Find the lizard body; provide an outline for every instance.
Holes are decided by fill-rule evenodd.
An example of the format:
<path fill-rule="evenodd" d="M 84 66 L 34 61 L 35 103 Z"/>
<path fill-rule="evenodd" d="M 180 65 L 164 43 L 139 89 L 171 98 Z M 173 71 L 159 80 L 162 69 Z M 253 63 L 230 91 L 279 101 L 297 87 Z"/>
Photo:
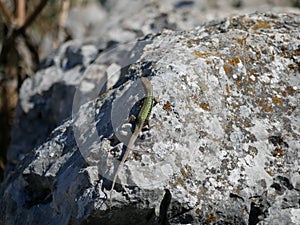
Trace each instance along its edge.
<path fill-rule="evenodd" d="M 130 139 L 125 152 L 114 176 L 112 186 L 110 192 L 110 205 L 112 205 L 112 198 L 111 200 L 112 192 L 113 190 L 119 173 L 123 167 L 126 160 L 129 155 L 129 154 L 132 149 L 137 138 L 143 127 L 145 122 L 150 114 L 152 108 L 153 90 L 151 82 L 146 78 L 145 77 L 141 77 L 141 81 L 146 93 L 146 97 L 144 98 L 142 106 L 138 114 L 135 124 L 135 128 L 133 133 Z"/>

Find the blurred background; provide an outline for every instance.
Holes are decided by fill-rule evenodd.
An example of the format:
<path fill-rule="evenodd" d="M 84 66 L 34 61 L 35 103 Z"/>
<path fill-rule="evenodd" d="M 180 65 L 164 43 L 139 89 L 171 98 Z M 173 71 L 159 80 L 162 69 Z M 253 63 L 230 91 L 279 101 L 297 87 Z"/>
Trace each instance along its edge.
<path fill-rule="evenodd" d="M 6 153 L 11 140 L 11 130 L 13 122 L 14 112 L 17 103 L 19 89 L 26 78 L 33 76 L 47 58 L 63 43 L 70 40 L 86 40 L 102 42 L 112 41 L 118 43 L 130 41 L 154 32 L 159 32 L 163 29 L 179 30 L 190 29 L 206 22 L 237 14 L 251 13 L 257 11 L 280 11 L 299 12 L 300 0 L 187 0 L 183 1 L 177 0 L 148 1 L 140 0 L 62 0 L 55 1 L 45 0 L 0 0 L 0 120 L 0 182 L 3 178 L 6 162 Z M 152 21 L 151 25 L 147 21 Z"/>

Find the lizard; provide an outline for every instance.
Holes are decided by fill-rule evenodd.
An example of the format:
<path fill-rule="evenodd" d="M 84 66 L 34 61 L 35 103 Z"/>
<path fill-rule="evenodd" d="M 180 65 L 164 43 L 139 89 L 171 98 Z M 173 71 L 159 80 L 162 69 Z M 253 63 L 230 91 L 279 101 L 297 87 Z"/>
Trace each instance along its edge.
<path fill-rule="evenodd" d="M 138 114 L 137 118 L 135 122 L 135 126 L 134 131 L 131 137 L 130 138 L 125 152 L 115 174 L 112 182 L 112 186 L 110 190 L 110 207 L 112 204 L 112 194 L 118 175 L 122 168 L 131 151 L 138 136 L 142 129 L 150 114 L 152 108 L 153 94 L 153 88 L 151 82 L 145 77 L 141 77 L 141 81 L 146 93 L 146 97 L 144 98 L 142 106 Z"/>

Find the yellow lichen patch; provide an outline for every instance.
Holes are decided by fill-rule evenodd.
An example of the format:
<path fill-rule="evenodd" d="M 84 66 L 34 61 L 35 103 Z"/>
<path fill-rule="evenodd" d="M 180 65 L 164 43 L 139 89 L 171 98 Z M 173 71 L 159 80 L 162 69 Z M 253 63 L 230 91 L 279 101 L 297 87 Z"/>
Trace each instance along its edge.
<path fill-rule="evenodd" d="M 206 58 L 210 56 L 217 56 L 217 54 L 215 53 L 201 53 L 198 51 L 193 51 L 192 54 L 197 57 L 202 58 Z"/>
<path fill-rule="evenodd" d="M 192 168 L 190 165 L 186 165 L 187 170 L 190 172 Z"/>
<path fill-rule="evenodd" d="M 243 78 L 242 81 L 243 84 L 248 84 L 250 82 L 249 79 L 245 78 Z"/>
<path fill-rule="evenodd" d="M 183 169 L 185 168 L 180 168 L 180 170 L 181 174 L 185 177 L 189 177 L 188 176 L 185 170 Z"/>
<path fill-rule="evenodd" d="M 263 99 L 256 99 L 256 104 L 262 108 L 261 111 L 262 112 L 272 112 L 273 110 L 274 109 L 270 106 L 268 104 L 265 99 L 261 98 Z"/>
<path fill-rule="evenodd" d="M 229 132 L 233 130 L 232 126 L 228 124 L 226 125 L 225 126 L 225 131 L 229 133 Z"/>
<path fill-rule="evenodd" d="M 298 49 L 297 49 L 292 52 L 289 50 L 287 46 L 283 45 L 281 46 L 280 47 L 280 48 L 282 52 L 279 54 L 283 57 L 288 58 L 293 58 L 299 56 L 300 56 L 300 50 Z"/>
<path fill-rule="evenodd" d="M 200 199 L 204 196 L 206 195 L 207 189 L 203 187 L 200 187 L 197 195 L 198 199 Z"/>
<path fill-rule="evenodd" d="M 208 224 L 211 223 L 216 220 L 216 215 L 213 213 L 211 213 L 206 220 L 207 225 Z"/>
<path fill-rule="evenodd" d="M 228 74 L 230 70 L 230 67 L 228 65 L 224 65 L 223 68 L 226 74 Z"/>
<path fill-rule="evenodd" d="M 248 211 L 246 207 L 243 207 L 242 210 L 243 215 L 244 214 L 248 213 Z"/>
<path fill-rule="evenodd" d="M 271 29 L 271 25 L 266 21 L 261 20 L 257 20 L 257 22 L 253 27 L 252 26 L 253 30 L 264 29 Z"/>
<path fill-rule="evenodd" d="M 194 95 L 191 96 L 191 97 L 194 103 L 198 102 L 198 96 Z"/>
<path fill-rule="evenodd" d="M 243 84 L 242 86 L 241 82 L 237 81 L 235 81 L 235 84 L 238 90 L 242 90 L 243 88 Z"/>
<path fill-rule="evenodd" d="M 201 211 L 198 207 L 195 211 L 197 215 L 198 214 L 199 215 L 203 213 Z"/>
<path fill-rule="evenodd" d="M 243 38 L 237 38 L 237 42 L 241 45 L 245 45 L 246 44 L 246 40 L 249 36 L 249 34 L 248 34 Z"/>
<path fill-rule="evenodd" d="M 192 191 L 189 191 L 189 194 L 193 196 L 196 196 L 196 193 Z"/>
<path fill-rule="evenodd" d="M 139 156 L 139 155 L 133 152 L 132 156 L 133 160 L 136 160 L 134 161 L 138 160 Z"/>
<path fill-rule="evenodd" d="M 273 110 L 274 109 L 270 106 L 267 106 L 263 108 L 264 109 L 260 111 L 262 112 L 272 112 Z"/>
<path fill-rule="evenodd" d="M 249 120 L 244 120 L 246 121 L 242 121 L 244 122 L 242 123 L 244 127 L 249 128 L 249 127 L 253 127 L 255 125 Z"/>
<path fill-rule="evenodd" d="M 193 45 L 199 45 L 200 41 L 201 40 L 192 39 L 190 40 L 189 41 L 188 39 L 187 44 L 190 49 Z"/>
<path fill-rule="evenodd" d="M 255 76 L 250 76 L 249 79 L 251 82 L 255 82 L 256 79 Z"/>
<path fill-rule="evenodd" d="M 185 109 L 190 110 L 191 108 L 189 104 L 187 104 L 183 107 L 185 107 Z"/>
<path fill-rule="evenodd" d="M 226 90 L 227 94 L 231 95 L 230 94 L 231 92 L 229 87 L 230 86 L 226 85 Z"/>
<path fill-rule="evenodd" d="M 208 89 L 208 86 L 205 84 L 201 84 L 199 85 L 201 89 Z"/>
<path fill-rule="evenodd" d="M 269 176 L 273 177 L 274 175 L 274 173 L 272 171 L 265 169 L 266 172 Z"/>
<path fill-rule="evenodd" d="M 228 59 L 228 63 L 234 67 L 240 62 L 240 59 L 238 57 L 234 57 L 236 58 Z"/>
<path fill-rule="evenodd" d="M 198 51 L 193 51 L 192 54 L 197 57 L 204 58 L 208 57 L 207 56 L 206 53 L 201 53 Z"/>
<path fill-rule="evenodd" d="M 186 190 L 186 187 L 184 183 L 184 181 L 180 176 L 177 180 L 177 183 L 184 187 Z"/>
<path fill-rule="evenodd" d="M 203 110 L 210 111 L 210 108 L 209 103 L 206 102 L 202 102 L 201 104 L 200 102 L 200 106 Z"/>
<path fill-rule="evenodd" d="M 190 178 L 191 176 L 191 166 L 189 165 L 185 165 L 185 168 L 181 168 L 180 171 L 182 175 L 186 178 Z"/>
<path fill-rule="evenodd" d="M 181 78 L 181 79 L 185 84 L 189 83 L 187 81 L 187 76 L 186 75 L 182 75 Z"/>
<path fill-rule="evenodd" d="M 278 97 L 273 97 L 272 100 L 275 105 L 278 105 L 282 107 L 283 105 L 283 103 L 282 98 Z"/>
<path fill-rule="evenodd" d="M 298 68 L 299 70 L 299 66 L 296 64 L 289 64 L 288 67 L 289 69 L 293 70 Z"/>
<path fill-rule="evenodd" d="M 252 97 L 254 97 L 255 93 L 256 93 L 255 90 L 251 87 L 247 87 L 248 95 Z"/>
<path fill-rule="evenodd" d="M 171 111 L 171 105 L 169 101 L 168 101 L 163 105 L 163 109 L 167 111 Z"/>
<path fill-rule="evenodd" d="M 285 90 L 287 94 L 291 95 L 292 97 L 295 93 L 295 89 L 294 91 L 293 87 L 289 86 L 287 86 Z"/>
<path fill-rule="evenodd" d="M 245 43 L 245 39 L 243 38 L 237 38 L 237 42 L 241 45 L 244 45 Z"/>
<path fill-rule="evenodd" d="M 256 147 L 251 147 L 253 146 L 249 147 L 249 154 L 253 156 L 253 157 L 257 155 L 258 153 L 258 151 Z"/>
<path fill-rule="evenodd" d="M 276 147 L 273 151 L 272 154 L 274 157 L 278 157 L 282 158 L 284 156 L 284 152 L 280 147 Z"/>

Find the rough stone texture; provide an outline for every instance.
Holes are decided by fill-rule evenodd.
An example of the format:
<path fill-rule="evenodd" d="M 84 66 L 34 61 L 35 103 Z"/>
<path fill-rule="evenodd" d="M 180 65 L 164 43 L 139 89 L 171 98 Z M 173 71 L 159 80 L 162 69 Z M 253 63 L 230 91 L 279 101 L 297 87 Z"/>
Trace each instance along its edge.
<path fill-rule="evenodd" d="M 65 54 L 56 54 L 33 79 L 27 81 L 22 88 L 23 94 L 38 81 L 41 85 L 35 87 L 34 107 L 40 107 L 41 118 L 54 118 L 64 114 L 64 110 L 71 107 L 68 99 L 62 103 L 56 99 L 62 96 L 60 85 L 56 88 L 55 81 L 78 84 L 80 77 L 81 85 L 76 93 L 73 118 L 67 120 L 53 131 L 46 141 L 24 157 L 14 169 L 8 173 L 0 188 L 0 224 L 164 224 L 157 222 L 167 216 L 170 224 L 298 224 L 300 214 L 300 173 L 299 169 L 300 127 L 300 80 L 299 69 L 300 43 L 299 30 L 300 16 L 296 14 L 255 14 L 227 18 L 219 22 L 212 22 L 189 31 L 175 32 L 166 29 L 161 35 L 149 36 L 132 49 L 122 50 L 118 48 L 103 57 L 98 52 L 99 46 L 71 43 L 59 50 Z M 118 166 L 118 159 L 128 140 L 132 124 L 128 122 L 129 115 L 138 111 L 138 104 L 134 104 L 140 85 L 137 78 L 142 75 L 148 76 L 153 84 L 154 96 L 159 100 L 154 106 L 147 125 L 136 144 L 136 150 L 127 161 L 114 192 L 112 210 L 108 204 L 109 192 L 112 178 Z M 19 99 L 25 118 L 30 121 L 30 101 Z M 98 85 L 103 70 L 107 72 L 108 83 L 101 89 Z M 45 89 L 48 97 L 46 102 L 38 99 Z M 165 189 L 169 190 L 172 196 L 170 207 L 167 203 L 168 193 Z M 83 99 L 92 99 L 78 109 Z M 27 124 L 27 129 L 36 124 L 32 121 Z M 49 69 L 51 76 L 41 75 Z M 121 61 L 127 53 L 127 61 Z M 103 94 L 93 99 L 99 92 Z M 74 93 L 72 86 L 68 91 Z M 59 102 L 56 108 L 51 106 Z M 130 68 L 125 66 L 131 62 Z M 65 115 L 71 112 L 66 110 Z"/>
<path fill-rule="evenodd" d="M 276 0 L 256 1 L 228 0 L 214 1 L 172 1 L 168 0 L 147 2 L 140 0 L 129 2 L 124 1 L 92 1 L 85 9 L 75 8 L 70 11 L 67 23 L 67 28 L 72 35 L 79 40 L 66 43 L 54 54 L 45 59 L 35 77 L 26 80 L 20 91 L 20 97 L 15 116 L 11 146 L 8 152 L 9 165 L 7 171 L 12 170 L 17 162 L 24 158 L 25 154 L 45 141 L 53 129 L 71 114 L 72 101 L 76 86 L 83 72 L 89 63 L 94 61 L 98 53 L 111 48 L 117 44 L 135 41 L 139 37 L 160 32 L 164 29 L 181 30 L 191 29 L 207 21 L 239 13 L 247 13 L 255 11 L 271 11 L 300 12 L 297 8 L 276 8 L 276 6 L 297 6 L 297 0 L 282 1 Z M 111 62 L 107 62 L 100 68 L 96 68 L 98 72 L 107 70 Z M 113 61 L 121 61 L 120 56 L 115 54 Z M 90 80 L 97 80 L 94 75 Z"/>
<path fill-rule="evenodd" d="M 82 74 L 82 69 L 88 65 L 97 57 L 98 51 L 97 46 L 72 41 L 63 45 L 52 58 L 47 59 L 33 78 L 25 80 L 20 90 L 19 99 L 16 110 L 13 131 L 13 139 L 7 157 L 9 162 L 13 164 L 24 158 L 25 154 L 44 142 L 54 128 L 55 128 L 65 119 L 70 116 L 73 102 L 73 98 L 76 86 L 80 81 Z"/>
<path fill-rule="evenodd" d="M 82 40 L 89 40 L 101 39 L 102 43 L 111 42 L 109 41 L 120 42 L 133 41 L 137 38 L 154 32 L 156 33 L 161 31 L 165 28 L 180 30 L 192 29 L 208 21 L 219 19 L 230 16 L 252 13 L 257 11 L 262 12 L 299 12 L 299 9 L 295 8 L 300 6 L 300 0 L 209 0 L 162 0 L 158 1 L 132 0 L 90 0 L 88 1 L 79 1 L 83 4 L 70 9 L 65 25 L 68 33 L 72 38 Z M 41 54 L 45 57 L 52 51 L 51 38 L 53 37 L 49 36 L 43 40 Z"/>
<path fill-rule="evenodd" d="M 108 38 L 122 43 L 124 40 L 131 41 L 138 37 L 155 32 L 159 32 L 164 28 L 179 30 L 184 30 L 191 29 L 208 21 L 238 14 L 243 14 L 258 11 L 262 11 L 266 12 L 271 11 L 299 11 L 291 6 L 299 6 L 299 0 L 241 0 L 169 0 L 153 1 L 135 0 L 130 2 L 126 1 L 113 0 L 107 1 L 102 0 L 100 1 L 95 1 L 90 5 L 83 9 L 76 8 L 72 9 L 67 20 L 67 28 L 73 37 L 84 39 L 87 37 L 99 37 Z"/>

